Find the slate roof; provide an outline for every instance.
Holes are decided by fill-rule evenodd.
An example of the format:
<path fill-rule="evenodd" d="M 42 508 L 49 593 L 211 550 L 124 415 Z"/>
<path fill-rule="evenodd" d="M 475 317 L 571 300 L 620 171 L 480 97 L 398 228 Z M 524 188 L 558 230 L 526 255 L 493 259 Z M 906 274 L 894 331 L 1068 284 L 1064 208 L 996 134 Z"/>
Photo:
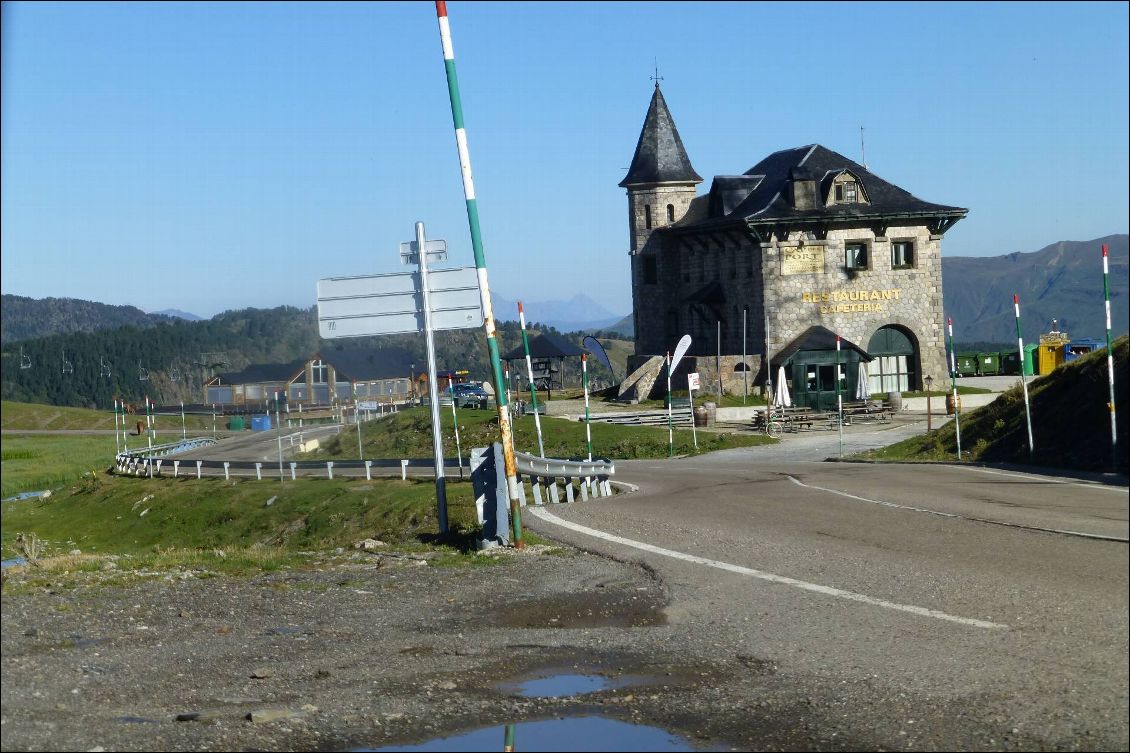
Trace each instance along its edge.
<path fill-rule="evenodd" d="M 355 382 L 382 379 L 409 377 L 414 363 L 416 372 L 426 371 L 426 361 L 416 357 L 408 350 L 397 347 L 359 350 L 347 349 L 337 350 L 319 354 L 322 360 L 332 365 L 336 370 L 339 381 L 350 381 Z"/>
<path fill-rule="evenodd" d="M 810 350 L 823 351 L 834 351 L 836 347 L 836 334 L 823 326 L 815 325 L 806 330 L 783 349 L 774 355 L 771 360 L 771 366 L 776 367 L 782 365 L 798 352 Z M 869 362 L 874 358 L 860 347 L 847 339 L 841 337 L 841 351 L 852 350 L 858 353 L 862 361 Z"/>
<path fill-rule="evenodd" d="M 968 209 L 927 202 L 884 180 L 853 161 L 816 143 L 772 153 L 745 173 L 746 183 L 736 176 L 715 177 L 710 192 L 709 217 L 679 221 L 669 228 L 673 232 L 694 232 L 730 225 L 805 220 L 833 222 L 903 217 L 964 217 Z M 823 205 L 833 178 L 846 169 L 857 177 L 870 203 Z M 816 180 L 817 195 L 815 209 L 799 210 L 792 207 L 790 178 Z"/>
<path fill-rule="evenodd" d="M 657 82 L 653 95 L 628 173 L 618 185 L 623 188 L 633 185 L 672 182 L 687 182 L 700 183 L 703 179 L 694 171 Z"/>
<path fill-rule="evenodd" d="M 226 372 L 217 375 L 209 382 L 215 384 L 251 384 L 277 382 L 288 382 L 303 373 L 306 360 L 304 359 L 282 364 L 252 364 L 237 372 Z"/>
<path fill-rule="evenodd" d="M 548 331 L 529 338 L 530 354 L 532 358 L 559 358 L 579 356 L 583 353 L 583 349 L 570 343 L 559 336 Z M 523 346 L 518 346 L 502 356 L 502 360 L 525 360 L 525 351 Z"/>

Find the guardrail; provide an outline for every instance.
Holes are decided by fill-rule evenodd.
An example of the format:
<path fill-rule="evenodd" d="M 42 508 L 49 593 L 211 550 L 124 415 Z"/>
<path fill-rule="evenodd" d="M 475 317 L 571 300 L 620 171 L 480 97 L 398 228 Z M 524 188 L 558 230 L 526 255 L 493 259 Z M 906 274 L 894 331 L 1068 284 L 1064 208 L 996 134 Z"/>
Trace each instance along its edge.
<path fill-rule="evenodd" d="M 578 491 L 581 500 L 612 494 L 610 478 L 615 472 L 614 463 L 606 459 L 583 460 L 571 459 L 543 458 L 515 451 L 518 495 L 522 506 L 527 506 L 526 484 L 530 485 L 534 504 L 540 506 L 549 503 L 574 502 Z M 471 473 L 478 519 L 483 531 L 480 548 L 499 544 L 506 545 L 510 542 L 509 490 L 504 467 L 502 448 L 498 442 L 489 447 L 471 449 Z M 560 496 L 563 487 L 565 499 Z"/>
<path fill-rule="evenodd" d="M 229 479 L 233 476 L 250 476 L 252 471 L 260 481 L 264 476 L 264 470 L 269 478 L 280 468 L 278 462 L 264 461 L 174 460 L 169 464 L 166 457 L 127 455 L 116 456 L 114 472 L 119 474 L 149 477 L 164 476 L 171 466 L 173 478 L 179 477 L 183 466 L 198 478 L 208 475 L 218 475 L 222 471 L 224 478 Z M 299 475 L 333 479 L 336 470 L 341 476 L 364 470 L 366 479 L 371 481 L 373 469 L 400 469 L 401 479 L 407 479 L 408 468 L 434 470 L 434 461 L 430 458 L 392 459 L 313 461 L 284 461 L 283 475 L 295 480 Z M 461 475 L 463 468 L 456 459 L 445 459 L 445 468 L 459 468 Z"/>

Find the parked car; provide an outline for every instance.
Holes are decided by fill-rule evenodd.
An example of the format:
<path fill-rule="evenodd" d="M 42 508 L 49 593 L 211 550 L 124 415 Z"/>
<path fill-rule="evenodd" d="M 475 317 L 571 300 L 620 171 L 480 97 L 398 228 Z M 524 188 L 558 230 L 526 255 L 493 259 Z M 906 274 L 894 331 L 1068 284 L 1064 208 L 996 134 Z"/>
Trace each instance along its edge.
<path fill-rule="evenodd" d="M 453 397 L 456 407 L 465 408 L 485 409 L 488 407 L 489 399 L 488 395 L 480 385 L 465 384 L 457 384 L 452 387 Z"/>

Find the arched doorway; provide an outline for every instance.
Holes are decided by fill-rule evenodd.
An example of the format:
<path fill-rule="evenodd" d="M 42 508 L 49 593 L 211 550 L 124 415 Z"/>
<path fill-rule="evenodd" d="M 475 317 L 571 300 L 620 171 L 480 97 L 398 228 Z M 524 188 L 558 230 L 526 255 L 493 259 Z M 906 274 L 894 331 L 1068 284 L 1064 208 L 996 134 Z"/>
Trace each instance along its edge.
<path fill-rule="evenodd" d="M 918 366 L 919 360 L 918 346 L 914 335 L 904 328 L 896 325 L 888 325 L 878 329 L 869 341 L 867 350 L 875 359 L 869 364 L 870 388 L 871 394 L 917 389 L 919 384 Z"/>

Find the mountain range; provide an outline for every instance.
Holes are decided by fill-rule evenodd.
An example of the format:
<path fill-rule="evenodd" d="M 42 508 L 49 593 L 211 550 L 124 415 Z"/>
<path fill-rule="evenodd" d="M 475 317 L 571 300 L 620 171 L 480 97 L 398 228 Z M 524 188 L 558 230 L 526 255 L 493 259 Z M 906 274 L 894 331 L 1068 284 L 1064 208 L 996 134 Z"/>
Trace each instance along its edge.
<path fill-rule="evenodd" d="M 1035 342 L 1041 332 L 1049 331 L 1055 318 L 1060 330 L 1074 337 L 1104 338 L 1105 322 L 1100 247 L 1109 246 L 1110 284 L 1113 334 L 1118 335 L 1128 330 L 1127 296 L 1130 291 L 1130 263 L 1127 234 L 1116 234 L 1088 241 L 1061 241 L 1034 252 L 988 257 L 944 257 L 942 263 L 945 313 L 953 319 L 956 342 L 1013 342 L 1016 334 L 1012 300 L 1014 293 L 1020 297 L 1023 333 L 1027 342 Z M 133 306 L 117 306 L 69 298 L 35 299 L 5 293 L 0 302 L 0 340 L 4 345 L 60 334 L 91 332 L 129 326 L 143 329 L 179 321 L 201 321 L 202 317 L 172 308 L 148 314 Z M 542 324 L 564 332 L 617 332 L 632 338 L 632 316 L 620 317 L 581 293 L 565 300 L 523 302 L 528 325 Z M 517 301 L 496 295 L 493 301 L 498 322 L 517 321 Z"/>
<path fill-rule="evenodd" d="M 1112 336 L 1127 333 L 1129 321 L 1127 296 L 1130 291 L 1130 259 L 1127 234 L 1116 234 L 1088 241 L 1060 241 L 1032 253 L 1015 253 L 992 257 L 949 257 L 942 260 L 944 305 L 946 314 L 953 319 L 955 341 L 1016 342 L 1016 328 L 1013 295 L 1019 295 L 1022 330 L 1026 342 L 1037 342 L 1039 333 L 1051 331 L 1053 319 L 1058 320 L 1058 328 L 1072 337 L 1105 338 L 1105 319 L 1101 246 L 1107 244 L 1109 253 Z"/>

